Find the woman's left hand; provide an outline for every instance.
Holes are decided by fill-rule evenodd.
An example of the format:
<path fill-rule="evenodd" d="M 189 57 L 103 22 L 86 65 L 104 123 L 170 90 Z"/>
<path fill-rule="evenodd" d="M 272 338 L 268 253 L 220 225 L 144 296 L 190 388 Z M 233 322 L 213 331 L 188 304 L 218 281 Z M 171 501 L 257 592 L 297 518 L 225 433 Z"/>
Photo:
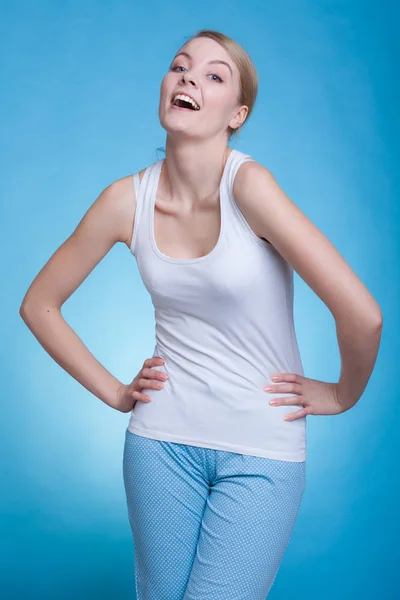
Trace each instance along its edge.
<path fill-rule="evenodd" d="M 284 418 L 285 421 L 292 421 L 310 415 L 333 415 L 342 413 L 349 409 L 340 404 L 338 388 L 338 384 L 334 383 L 325 382 L 305 377 L 298 374 L 297 373 L 278 373 L 269 377 L 275 384 L 268 384 L 263 390 L 268 392 L 267 387 L 270 386 L 269 393 L 292 393 L 298 396 L 275 398 L 269 402 L 273 406 L 286 406 L 301 405 L 303 408 L 292 413 L 288 413 Z"/>

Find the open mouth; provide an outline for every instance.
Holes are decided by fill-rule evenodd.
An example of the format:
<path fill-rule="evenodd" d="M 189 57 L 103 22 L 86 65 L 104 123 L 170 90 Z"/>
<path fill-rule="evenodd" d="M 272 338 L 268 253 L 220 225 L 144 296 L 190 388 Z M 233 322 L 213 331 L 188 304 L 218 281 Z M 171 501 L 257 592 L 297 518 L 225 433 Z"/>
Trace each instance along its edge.
<path fill-rule="evenodd" d="M 171 102 L 172 106 L 177 108 L 195 111 L 201 110 L 199 108 L 195 108 L 195 106 L 189 101 L 184 100 L 179 98 L 174 101 Z"/>

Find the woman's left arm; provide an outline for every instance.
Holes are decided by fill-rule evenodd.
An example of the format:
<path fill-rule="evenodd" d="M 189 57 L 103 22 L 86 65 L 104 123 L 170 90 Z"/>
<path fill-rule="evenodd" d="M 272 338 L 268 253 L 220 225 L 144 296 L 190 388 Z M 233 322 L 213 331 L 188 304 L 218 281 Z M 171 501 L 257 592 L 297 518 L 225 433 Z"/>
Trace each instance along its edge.
<path fill-rule="evenodd" d="M 341 359 L 341 374 L 335 390 L 339 402 L 344 411 L 353 406 L 361 396 L 368 382 L 375 364 L 380 342 L 383 320 L 379 305 L 359 278 L 329 240 L 281 189 L 271 172 L 262 165 L 255 161 L 244 163 L 239 170 L 234 181 L 234 197 L 246 218 L 253 223 L 257 223 L 257 235 L 267 239 L 328 307 L 335 320 Z"/>
<path fill-rule="evenodd" d="M 357 315 L 355 310 L 352 317 L 349 310 L 348 315 L 341 315 L 336 318 L 336 329 L 341 358 L 341 371 L 337 389 L 339 402 L 345 410 L 354 406 L 361 396 L 369 380 L 375 364 L 380 343 L 383 320 L 380 311 L 376 317 L 367 318 Z"/>

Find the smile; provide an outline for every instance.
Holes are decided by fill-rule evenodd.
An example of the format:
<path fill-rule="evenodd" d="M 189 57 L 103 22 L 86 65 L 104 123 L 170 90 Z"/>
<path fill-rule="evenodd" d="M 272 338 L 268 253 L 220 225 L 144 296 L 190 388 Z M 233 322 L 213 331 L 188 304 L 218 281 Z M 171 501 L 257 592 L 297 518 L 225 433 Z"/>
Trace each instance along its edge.
<path fill-rule="evenodd" d="M 176 110 L 182 111 L 193 112 L 191 113 L 197 112 L 199 112 L 192 109 L 184 107 L 180 107 L 173 104 L 171 104 L 171 107 Z"/>

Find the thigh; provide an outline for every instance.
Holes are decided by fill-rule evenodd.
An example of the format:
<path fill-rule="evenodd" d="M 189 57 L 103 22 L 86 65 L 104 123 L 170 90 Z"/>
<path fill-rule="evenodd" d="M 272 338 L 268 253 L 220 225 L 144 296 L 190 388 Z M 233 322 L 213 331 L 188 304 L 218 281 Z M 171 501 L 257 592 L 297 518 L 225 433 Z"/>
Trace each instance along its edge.
<path fill-rule="evenodd" d="M 282 558 L 289 542 L 296 519 L 305 487 L 305 462 L 289 462 L 218 451 L 218 459 L 215 480 L 206 504 L 194 561 L 184 600 L 264 600 L 273 584 Z"/>
<path fill-rule="evenodd" d="M 127 430 L 124 449 L 123 472 L 129 518 L 134 544 L 134 560 L 136 592 L 138 600 L 178 600 L 183 597 L 193 562 L 202 518 L 209 489 L 202 467 L 201 455 L 196 453 L 199 449 L 179 444 L 156 440 L 137 435 Z"/>

